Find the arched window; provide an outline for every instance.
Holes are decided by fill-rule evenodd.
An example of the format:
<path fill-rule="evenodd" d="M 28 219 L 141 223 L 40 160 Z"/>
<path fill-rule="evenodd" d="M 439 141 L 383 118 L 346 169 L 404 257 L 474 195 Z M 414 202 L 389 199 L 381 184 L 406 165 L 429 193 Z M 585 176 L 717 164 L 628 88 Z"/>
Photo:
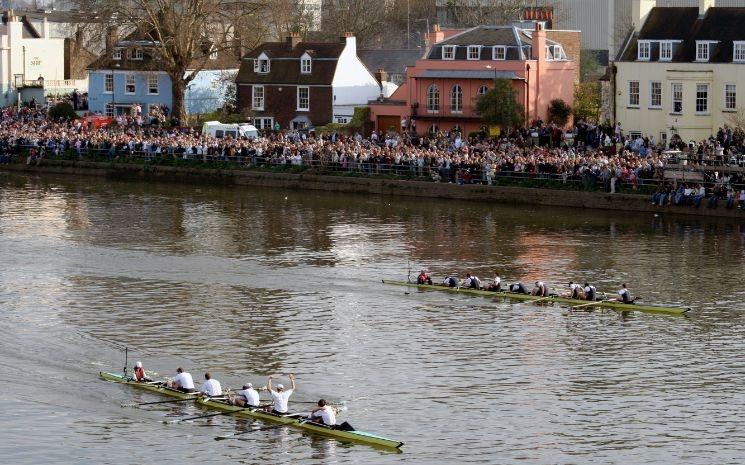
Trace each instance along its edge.
<path fill-rule="evenodd" d="M 438 87 L 434 84 L 429 86 L 427 94 L 427 108 L 429 112 L 438 112 L 439 110 L 440 99 L 440 95 Z"/>
<path fill-rule="evenodd" d="M 488 90 L 488 87 L 486 86 L 480 86 L 477 92 L 478 97 L 479 96 L 485 95 Z"/>
<path fill-rule="evenodd" d="M 429 133 L 431 134 L 435 134 L 439 131 L 439 127 L 435 124 L 432 124 L 429 129 Z"/>
<path fill-rule="evenodd" d="M 463 94 L 461 86 L 455 84 L 451 91 L 451 100 L 450 104 L 451 108 L 451 112 L 456 112 L 460 113 L 463 109 Z"/>

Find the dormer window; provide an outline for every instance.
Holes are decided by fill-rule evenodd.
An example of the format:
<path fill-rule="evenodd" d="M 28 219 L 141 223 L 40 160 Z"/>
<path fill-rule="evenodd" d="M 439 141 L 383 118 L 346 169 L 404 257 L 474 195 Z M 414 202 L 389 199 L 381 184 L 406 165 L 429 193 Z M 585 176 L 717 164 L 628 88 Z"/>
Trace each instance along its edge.
<path fill-rule="evenodd" d="M 708 62 L 710 58 L 710 54 L 711 46 L 717 42 L 714 41 L 696 41 L 696 61 L 701 62 Z"/>
<path fill-rule="evenodd" d="M 673 54 L 673 41 L 661 41 L 659 47 L 659 61 L 671 61 Z"/>
<path fill-rule="evenodd" d="M 481 46 L 477 45 L 470 45 L 467 49 L 467 59 L 470 60 L 479 60 L 480 56 Z"/>
<path fill-rule="evenodd" d="M 637 59 L 641 61 L 649 61 L 650 57 L 651 43 L 648 41 L 638 41 L 638 55 Z"/>
<path fill-rule="evenodd" d="M 733 62 L 745 62 L 745 41 L 733 41 Z"/>
<path fill-rule="evenodd" d="M 567 57 L 562 46 L 560 45 L 546 45 L 546 56 L 548 61 L 560 61 L 567 60 Z"/>
<path fill-rule="evenodd" d="M 218 56 L 218 52 L 214 45 L 210 48 L 209 60 L 217 60 Z"/>
<path fill-rule="evenodd" d="M 301 57 L 300 62 L 300 68 L 301 74 L 311 74 L 312 68 L 312 63 L 310 55 L 306 53 Z"/>
<path fill-rule="evenodd" d="M 442 48 L 442 59 L 445 60 L 454 60 L 455 56 L 456 46 L 452 45 L 444 45 Z"/>
<path fill-rule="evenodd" d="M 121 49 L 118 49 L 114 50 L 112 55 L 112 59 L 118 61 L 122 60 L 122 51 Z"/>
<path fill-rule="evenodd" d="M 495 60 L 506 60 L 506 47 L 504 46 L 494 46 L 492 50 L 492 59 Z"/>
<path fill-rule="evenodd" d="M 264 52 L 254 61 L 254 71 L 261 74 L 266 74 L 270 72 L 270 61 L 268 57 Z"/>
<path fill-rule="evenodd" d="M 138 48 L 133 51 L 132 59 L 135 60 L 143 60 L 144 58 L 144 54 L 143 50 Z"/>

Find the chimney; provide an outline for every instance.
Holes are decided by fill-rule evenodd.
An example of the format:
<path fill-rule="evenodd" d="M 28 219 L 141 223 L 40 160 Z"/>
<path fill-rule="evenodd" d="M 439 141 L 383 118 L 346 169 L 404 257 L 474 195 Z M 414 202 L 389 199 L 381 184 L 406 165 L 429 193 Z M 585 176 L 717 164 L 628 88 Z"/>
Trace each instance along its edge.
<path fill-rule="evenodd" d="M 699 16 L 701 17 L 705 16 L 709 8 L 715 7 L 715 0 L 699 0 Z"/>
<path fill-rule="evenodd" d="M 643 25 L 652 9 L 656 7 L 656 0 L 632 0 L 632 13 L 631 18 L 633 27 L 636 32 L 640 31 Z"/>
<path fill-rule="evenodd" d="M 50 30 L 50 25 L 46 16 L 44 16 L 42 23 L 42 30 L 41 34 L 42 38 L 48 39 L 51 35 Z"/>
<path fill-rule="evenodd" d="M 300 34 L 296 32 L 291 32 L 286 38 L 286 44 L 289 51 L 292 51 L 298 44 L 302 42 L 302 38 Z"/>
<path fill-rule="evenodd" d="M 382 68 L 378 68 L 377 72 L 375 73 L 375 77 L 378 82 L 382 85 L 384 83 L 389 81 L 389 74 L 381 67 Z"/>
<path fill-rule="evenodd" d="M 346 44 L 345 52 L 352 53 L 350 54 L 356 55 L 357 53 L 356 42 L 356 38 L 352 32 L 345 32 L 341 38 L 341 41 Z"/>
<path fill-rule="evenodd" d="M 441 30 L 440 24 L 434 24 L 432 28 L 432 32 L 428 31 L 425 37 L 425 48 L 428 48 L 440 41 L 444 40 L 444 34 Z"/>
<path fill-rule="evenodd" d="M 532 44 L 531 48 L 532 54 L 532 59 L 536 60 L 540 63 L 546 61 L 547 55 L 546 46 L 547 38 L 543 23 L 537 22 L 535 24 L 535 28 L 532 35 Z"/>

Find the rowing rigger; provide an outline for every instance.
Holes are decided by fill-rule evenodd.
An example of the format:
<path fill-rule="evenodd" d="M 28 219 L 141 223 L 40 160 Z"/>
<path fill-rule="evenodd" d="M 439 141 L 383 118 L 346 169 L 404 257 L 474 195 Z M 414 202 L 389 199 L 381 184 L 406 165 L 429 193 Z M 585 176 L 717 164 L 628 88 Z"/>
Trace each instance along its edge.
<path fill-rule="evenodd" d="M 310 433 L 334 438 L 340 441 L 364 444 L 385 449 L 399 451 L 405 443 L 359 430 L 347 431 L 308 421 L 304 415 L 295 414 L 283 415 L 277 415 L 265 411 L 231 405 L 223 400 L 204 398 L 199 397 L 194 394 L 186 393 L 166 387 L 161 384 L 143 383 L 136 382 L 127 377 L 120 374 L 104 372 L 98 373 L 101 379 L 168 396 L 177 399 L 190 400 L 203 407 L 222 412 L 227 415 L 243 418 L 256 419 L 281 426 L 293 427 Z"/>
<path fill-rule="evenodd" d="M 685 315 L 691 308 L 665 306 L 628 304 L 612 300 L 599 300 L 594 302 L 572 299 L 566 297 L 556 296 L 541 298 L 531 295 L 500 291 L 499 292 L 468 288 L 454 288 L 446 286 L 433 284 L 420 284 L 413 282 L 386 280 L 381 280 L 385 284 L 412 287 L 429 290 L 434 290 L 492 298 L 502 298 L 516 301 L 529 302 L 555 303 L 577 308 L 582 307 L 586 308 L 593 307 L 608 308 L 616 311 L 653 313 L 675 315 Z"/>

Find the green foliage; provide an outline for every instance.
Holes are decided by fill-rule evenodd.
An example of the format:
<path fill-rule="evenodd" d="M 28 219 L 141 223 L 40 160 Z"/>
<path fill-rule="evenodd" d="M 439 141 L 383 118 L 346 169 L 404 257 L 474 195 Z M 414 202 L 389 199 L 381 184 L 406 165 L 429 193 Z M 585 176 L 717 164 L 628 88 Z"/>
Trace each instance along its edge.
<path fill-rule="evenodd" d="M 572 109 L 566 102 L 561 99 L 554 99 L 550 101 L 549 108 L 549 122 L 552 122 L 560 126 L 565 126 L 569 119 L 572 113 Z"/>
<path fill-rule="evenodd" d="M 503 128 L 518 126 L 522 125 L 524 118 L 524 110 L 523 106 L 517 103 L 514 89 L 511 80 L 507 79 L 496 79 L 494 87 L 479 97 L 476 103 L 476 109 L 477 113 L 483 120 L 487 124 L 491 126 L 499 126 Z"/>
<path fill-rule="evenodd" d="M 76 119 L 78 115 L 76 113 L 71 104 L 65 102 L 61 102 L 52 107 L 49 111 L 49 117 L 53 119 L 71 120 Z"/>
<path fill-rule="evenodd" d="M 369 119 L 370 117 L 370 107 L 355 107 L 353 116 L 348 126 L 355 128 L 362 128 Z"/>
<path fill-rule="evenodd" d="M 314 128 L 317 135 L 333 133 L 334 132 L 348 133 L 350 130 L 349 125 L 340 124 L 336 123 L 328 123 L 330 124 Z"/>
<path fill-rule="evenodd" d="M 583 82 L 591 80 L 597 77 L 601 69 L 601 65 L 598 59 L 596 50 L 580 50 L 580 80 Z"/>
<path fill-rule="evenodd" d="M 597 82 L 586 82 L 578 84 L 575 88 L 574 105 L 573 113 L 576 119 L 581 119 L 592 122 L 597 122 L 600 116 L 602 103 L 601 102 L 601 83 Z"/>

